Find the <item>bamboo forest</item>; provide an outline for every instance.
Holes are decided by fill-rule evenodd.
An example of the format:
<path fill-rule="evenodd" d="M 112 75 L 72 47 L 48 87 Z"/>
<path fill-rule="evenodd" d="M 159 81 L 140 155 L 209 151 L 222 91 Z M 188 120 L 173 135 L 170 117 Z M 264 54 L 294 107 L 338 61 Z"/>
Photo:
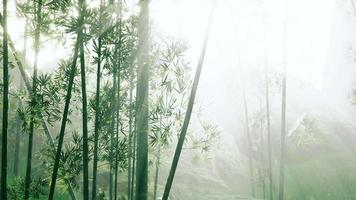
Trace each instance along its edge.
<path fill-rule="evenodd" d="M 356 200 L 356 0 L 44 0 L 3 0 L 0 4 L 0 106 L 1 113 L 0 132 L 0 200 L 233 200 L 238 199 L 261 200 Z"/>

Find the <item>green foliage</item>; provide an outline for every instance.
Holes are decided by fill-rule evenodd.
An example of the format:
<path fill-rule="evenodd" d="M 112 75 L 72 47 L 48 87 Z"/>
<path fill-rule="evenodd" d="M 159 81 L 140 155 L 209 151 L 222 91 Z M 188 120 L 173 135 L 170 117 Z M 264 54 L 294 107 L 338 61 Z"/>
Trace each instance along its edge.
<path fill-rule="evenodd" d="M 67 143 L 62 151 L 61 156 L 61 160 L 59 169 L 58 178 L 61 183 L 60 185 L 65 188 L 67 186 L 63 185 L 68 181 L 74 184 L 74 187 L 79 188 L 77 181 L 76 181 L 82 170 L 82 163 L 77 161 L 81 161 L 83 156 L 82 154 L 83 150 L 83 139 L 81 135 L 77 132 L 73 132 L 71 137 L 71 141 Z M 41 155 L 42 160 L 44 165 L 48 171 L 49 175 L 52 170 L 55 157 L 52 148 L 48 146 L 42 150 Z M 91 158 L 92 152 L 92 148 L 90 148 L 89 154 Z M 93 138 L 89 138 L 90 142 Z"/>
<path fill-rule="evenodd" d="M 136 115 L 136 101 L 129 98 L 130 91 L 135 92 L 137 71 L 138 38 L 138 17 L 127 8 L 125 3 L 108 5 L 104 3 L 97 7 L 86 7 L 85 12 L 80 17 L 77 6 L 79 1 L 73 0 L 42 0 L 41 22 L 39 27 L 40 37 L 40 52 L 44 51 L 47 41 L 73 46 L 78 34 L 82 29 L 84 44 L 88 83 L 96 71 L 94 67 L 98 62 L 99 43 L 97 43 L 99 36 L 101 41 L 101 77 L 102 85 L 100 92 L 99 146 L 98 150 L 100 175 L 107 173 L 109 169 L 108 165 L 113 166 L 117 164 L 117 168 L 121 172 L 128 170 L 129 142 L 129 121 L 134 122 L 130 117 Z M 49 183 L 54 165 L 55 151 L 58 141 L 57 131 L 61 123 L 73 61 L 77 56 L 73 56 L 74 49 L 69 57 L 63 56 L 56 65 L 55 69 L 45 73 L 40 71 L 36 77 L 29 78 L 28 83 L 36 82 L 34 90 L 30 83 L 28 92 L 24 92 L 22 88 L 12 90 L 12 97 L 20 100 L 22 104 L 13 115 L 19 115 L 23 134 L 29 132 L 31 119 L 35 124 L 34 147 L 34 161 L 33 172 L 40 170 L 39 175 L 34 172 L 30 192 L 33 198 L 42 198 L 47 195 Z M 184 56 L 188 45 L 179 41 L 167 42 L 160 40 L 153 42 L 149 60 L 151 67 L 150 73 L 149 96 L 150 149 L 155 150 L 162 148 L 168 148 L 176 140 L 181 128 L 188 97 L 192 84 L 190 67 Z M 69 182 L 77 192 L 82 184 L 83 137 L 79 134 L 82 130 L 80 117 L 82 96 L 79 64 L 77 64 L 74 79 L 69 110 L 68 124 L 60 157 L 56 199 L 68 199 L 66 192 Z M 27 28 L 26 37 L 35 37 L 37 22 L 36 12 L 38 1 L 20 0 L 16 2 L 17 17 L 27 21 Z M 193 147 L 207 151 L 215 140 L 218 131 L 215 126 L 210 125 L 206 122 L 200 122 L 205 135 L 194 138 Z M 95 95 L 88 86 L 89 106 L 88 118 L 89 136 L 93 131 L 94 115 L 97 110 L 95 106 Z M 13 199 L 23 197 L 23 178 L 16 178 L 10 188 Z M 49 126 L 47 138 L 54 137 L 53 141 L 48 141 L 44 139 L 41 127 L 44 123 Z M 97 199 L 106 199 L 108 195 L 104 185 L 103 190 L 99 191 Z M 92 158 L 93 144 L 93 136 L 88 138 L 89 146 L 89 158 Z M 21 53 L 15 52 L 16 59 L 21 60 L 24 67 L 30 65 L 21 57 Z M 115 78 L 119 85 L 113 85 Z M 14 62 L 13 66 L 17 67 L 18 63 Z"/>
<path fill-rule="evenodd" d="M 48 193 L 47 188 L 48 182 L 47 180 L 40 177 L 36 177 L 38 178 L 31 180 L 30 189 L 30 193 L 32 198 L 37 199 L 44 198 L 44 196 Z M 25 183 L 23 178 L 21 177 L 15 177 L 12 184 L 8 187 L 8 191 L 9 199 L 14 200 L 18 200 L 23 199 Z"/>

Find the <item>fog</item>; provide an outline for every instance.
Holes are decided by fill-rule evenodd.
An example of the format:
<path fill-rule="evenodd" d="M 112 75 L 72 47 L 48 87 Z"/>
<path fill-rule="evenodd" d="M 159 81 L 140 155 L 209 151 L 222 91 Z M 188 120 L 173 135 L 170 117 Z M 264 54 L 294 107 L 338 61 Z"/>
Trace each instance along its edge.
<path fill-rule="evenodd" d="M 220 132 L 219 142 L 211 149 L 207 160 L 200 163 L 192 164 L 191 152 L 183 151 L 183 161 L 179 165 L 173 190 L 174 199 L 236 199 L 250 197 L 248 163 L 246 155 L 247 141 L 245 134 L 243 103 L 241 81 L 245 86 L 249 116 L 253 118 L 259 111 L 265 113 L 265 65 L 269 67 L 269 74 L 272 88 L 270 94 L 273 163 L 275 198 L 278 194 L 278 174 L 280 150 L 281 118 L 281 78 L 284 54 L 284 31 L 285 9 L 288 17 L 286 32 L 287 82 L 287 113 L 286 125 L 287 129 L 286 148 L 286 189 L 287 199 L 353 199 L 355 182 L 354 145 L 356 141 L 355 128 L 355 108 L 352 104 L 352 100 L 355 77 L 355 51 L 356 18 L 350 1 L 323 0 L 311 1 L 288 1 L 288 5 L 284 6 L 284 1 L 273 0 L 259 1 L 239 1 L 219 0 L 216 8 L 201 79 L 198 90 L 198 102 L 202 105 L 204 116 L 217 125 Z M 188 1 L 184 0 L 166 1 L 155 0 L 151 3 L 153 25 L 158 32 L 185 39 L 190 47 L 188 55 L 191 60 L 192 66 L 196 66 L 211 3 L 203 0 Z M 250 118 L 254 143 L 255 154 L 258 154 L 259 130 Z M 315 127 L 310 133 L 305 130 L 297 131 L 302 128 L 304 119 L 311 119 Z M 262 198 L 263 193 L 261 184 L 256 179 L 257 196 Z M 163 185 L 166 177 L 162 175 L 160 181 Z M 165 164 L 167 170 L 170 163 L 169 159 Z M 308 141 L 308 137 L 314 137 L 315 141 Z M 296 146 L 296 140 L 303 143 Z M 337 197 L 341 192 L 345 196 Z M 257 166 L 259 161 L 255 159 Z"/>
<path fill-rule="evenodd" d="M 356 199 L 356 94 L 356 9 L 350 0 L 217 0 L 213 14 L 206 52 L 187 138 L 178 165 L 170 195 L 170 200 L 231 199 L 278 199 L 280 190 L 281 145 L 282 132 L 282 98 L 284 69 L 286 69 L 286 122 L 284 176 L 285 199 L 296 200 Z M 149 13 L 150 41 L 178 41 L 188 46 L 183 56 L 189 63 L 189 74 L 193 77 L 197 68 L 210 13 L 212 9 L 214 0 L 150 0 Z M 71 56 L 74 41 L 73 36 L 62 36 L 62 40 L 43 34 L 38 64 L 40 73 L 50 73 L 58 69 L 59 60 Z M 16 4 L 13 2 L 9 4 L 9 33 L 18 51 L 25 46 L 23 41 L 25 20 L 17 15 Z M 165 188 L 177 142 L 175 137 L 162 154 L 157 192 L 160 199 Z M 218 137 L 213 139 L 206 149 L 192 147 L 189 142 L 194 141 L 194 137 L 205 137 L 205 130 L 201 126 L 202 122 L 217 129 Z M 95 96 L 95 71 L 93 63 L 88 61 L 90 69 L 88 73 L 88 96 Z M 148 156 L 149 163 L 148 188 L 153 191 L 155 155 L 149 155 L 154 152 L 150 147 Z M 127 18 L 140 12 L 137 0 L 125 1 Z M 269 109 L 271 148 L 271 170 L 268 165 L 268 150 L 267 109 L 268 105 Z M 126 177 L 126 169 L 121 169 L 119 177 L 119 192 L 124 193 Z M 34 63 L 35 51 L 28 51 L 26 61 L 29 75 Z M 85 50 L 89 61 L 94 54 L 90 48 L 93 44 L 90 40 Z M 101 1 L 93 0 L 87 2 L 89 8 L 97 8 Z M 73 114 L 75 122 L 80 122 L 80 108 Z M 108 167 L 103 166 L 102 180 L 108 177 Z M 13 81 L 17 83 L 21 76 L 12 70 Z M 25 45 L 33 49 L 34 42 L 30 38 Z M 50 129 L 57 134 L 59 127 L 58 123 Z M 70 127 L 82 131 L 81 127 L 73 123 Z M 102 82 L 109 83 L 109 71 Z M 269 104 L 266 101 L 266 91 L 268 87 Z M 123 88 L 127 90 L 129 83 L 125 82 Z M 155 73 L 150 80 L 155 83 Z M 248 138 L 248 132 L 251 137 L 251 147 Z M 77 17 L 76 10 L 70 14 Z M 272 172 L 272 183 L 268 177 Z M 273 198 L 269 191 L 271 184 Z M 124 90 L 125 99 L 128 92 Z M 41 151 L 39 145 L 35 150 Z M 251 160 L 253 167 L 249 166 Z"/>

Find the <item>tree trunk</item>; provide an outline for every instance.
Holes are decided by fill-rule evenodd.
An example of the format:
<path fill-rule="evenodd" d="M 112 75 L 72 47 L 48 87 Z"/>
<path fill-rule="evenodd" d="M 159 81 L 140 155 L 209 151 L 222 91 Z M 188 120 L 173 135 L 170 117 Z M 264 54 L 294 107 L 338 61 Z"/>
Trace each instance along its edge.
<path fill-rule="evenodd" d="M 161 152 L 161 148 L 159 145 L 158 149 L 159 147 L 158 152 L 156 158 L 156 167 L 154 181 L 154 196 L 153 200 L 157 200 L 157 194 L 158 178 L 159 174 L 160 162 Z"/>
<path fill-rule="evenodd" d="M 17 126 L 16 133 L 15 143 L 14 158 L 14 163 L 13 170 L 14 176 L 18 176 L 19 159 L 20 149 L 20 143 L 21 135 L 22 129 L 21 131 L 21 126 Z M 28 24 L 28 20 L 26 19 L 24 34 L 24 45 L 23 54 L 23 58 L 24 62 L 26 60 L 27 46 L 27 38 Z M 21 124 L 21 120 L 18 114 L 16 118 L 17 124 Z M 21 78 L 20 83 L 20 90 L 23 91 L 23 81 Z M 19 99 L 18 104 L 19 108 L 22 108 L 22 103 L 21 99 Z"/>
<path fill-rule="evenodd" d="M 2 152 L 1 163 L 1 195 L 0 195 L 2 200 L 7 200 L 7 143 L 8 121 L 8 108 L 9 104 L 8 100 L 9 86 L 9 76 L 8 69 L 9 71 L 8 52 L 8 46 L 7 23 L 7 0 L 3 0 L 3 18 L 2 22 L 3 28 L 3 108 L 2 131 L 2 136 L 1 140 L 2 144 L 1 148 Z"/>
<path fill-rule="evenodd" d="M 112 93 L 113 95 L 111 100 L 112 102 L 112 108 L 111 112 L 112 117 L 110 134 L 110 156 L 109 160 L 110 164 L 110 168 L 109 187 L 109 199 L 112 200 L 114 196 L 114 187 L 115 177 L 114 179 L 116 169 L 115 168 L 115 161 L 114 157 L 115 141 L 116 121 L 116 109 L 117 101 L 116 97 L 117 87 L 117 77 L 116 52 L 116 47 L 115 50 L 114 54 L 115 56 L 112 61 L 113 72 L 112 76 L 113 80 L 113 89 Z M 110 5 L 112 5 L 114 1 L 110 1 Z"/>
<path fill-rule="evenodd" d="M 113 88 L 112 107 L 112 114 L 111 129 L 110 138 L 111 142 L 110 147 L 110 192 L 110 200 L 112 200 L 115 192 L 114 184 L 115 178 L 114 179 L 116 169 L 115 165 L 115 161 L 114 156 L 116 157 L 115 152 L 115 139 L 116 123 L 117 101 L 116 97 L 117 89 L 117 67 L 115 62 L 114 60 L 113 69 Z"/>
<path fill-rule="evenodd" d="M 282 110 L 281 129 L 281 152 L 280 167 L 280 171 L 279 190 L 279 198 L 280 200 L 284 200 L 284 169 L 285 149 L 285 145 L 286 125 L 286 75 L 284 71 L 282 86 Z"/>
<path fill-rule="evenodd" d="M 149 0 L 140 0 L 140 5 L 141 9 L 139 17 L 138 31 L 139 33 L 139 41 L 138 64 L 139 68 L 137 73 L 138 79 L 137 79 L 136 102 L 136 120 L 137 142 L 137 154 L 136 177 L 136 200 L 147 200 L 147 193 L 148 189 L 147 185 L 148 175 L 148 129 L 149 111 L 148 107 L 149 81 L 149 37 Z"/>
<path fill-rule="evenodd" d="M 136 175 L 135 177 L 136 171 L 137 153 L 136 149 L 137 145 L 137 138 L 136 125 L 135 125 L 132 132 L 133 136 L 133 140 L 132 155 L 132 169 L 131 186 L 131 200 L 135 199 L 136 197 L 135 190 L 136 192 L 135 185 L 136 187 L 135 183 Z M 134 121 L 133 124 L 136 124 L 136 121 Z"/>
<path fill-rule="evenodd" d="M 173 181 L 175 173 L 179 160 L 179 159 L 185 139 L 193 108 L 196 94 L 200 77 L 207 47 L 209 35 L 210 35 L 210 30 L 213 14 L 215 8 L 216 2 L 216 0 L 214 0 L 213 3 L 208 21 L 208 25 L 206 30 L 201 53 L 199 59 L 198 64 L 193 83 L 190 96 L 189 98 L 188 105 L 180 135 L 173 159 L 173 160 L 167 181 L 166 183 L 164 192 L 162 200 L 167 200 L 169 196 L 170 191 Z"/>
<path fill-rule="evenodd" d="M 112 200 L 113 198 L 113 169 L 111 163 L 110 165 L 110 169 L 109 184 L 109 199 Z"/>
<path fill-rule="evenodd" d="M 284 33 L 284 45 L 283 50 L 284 54 L 283 57 L 284 61 L 283 66 L 282 89 L 282 104 L 281 125 L 281 156 L 280 161 L 279 192 L 279 200 L 284 200 L 284 179 L 285 151 L 285 147 L 286 127 L 286 94 L 287 80 L 286 82 L 287 76 L 286 72 L 287 66 L 287 26 L 288 14 L 287 7 L 288 9 L 287 0 L 284 0 L 285 4 L 285 12 Z"/>
<path fill-rule="evenodd" d="M 98 146 L 100 123 L 100 87 L 101 67 L 101 38 L 99 35 L 98 42 L 98 50 L 97 77 L 96 82 L 97 86 L 96 89 L 95 106 L 96 110 L 95 111 L 95 115 L 94 136 L 94 146 L 93 171 L 92 194 L 92 200 L 96 200 L 97 186 L 97 176 L 98 156 Z"/>
<path fill-rule="evenodd" d="M 247 139 L 248 149 L 248 162 L 249 166 L 250 180 L 251 194 L 254 199 L 255 197 L 255 192 L 254 181 L 253 170 L 254 170 L 252 158 L 253 158 L 252 142 L 250 133 L 249 124 L 249 119 L 247 102 L 244 84 L 242 83 L 245 81 L 241 80 L 241 79 L 243 76 L 240 72 L 241 77 L 240 78 L 242 85 L 243 97 L 244 110 L 245 120 L 245 126 Z M 241 73 L 242 70 L 240 70 Z M 241 65 L 240 68 L 241 69 Z"/>
<path fill-rule="evenodd" d="M 119 118 L 120 104 L 120 91 L 121 87 L 120 70 L 120 64 L 119 65 L 118 66 L 119 69 L 118 74 L 117 91 L 117 103 L 116 120 L 116 138 L 117 146 L 116 146 L 118 149 L 119 141 L 119 122 L 120 116 Z M 118 187 L 118 162 L 117 149 L 115 152 L 115 182 L 114 189 L 115 187 L 114 198 L 115 200 L 117 199 Z M 119 60 L 120 59 L 120 56 L 119 56 Z M 119 61 L 119 62 L 120 63 L 120 60 Z"/>
<path fill-rule="evenodd" d="M 133 112 L 134 108 L 132 107 L 134 96 L 133 98 L 134 80 L 134 66 L 133 61 L 134 63 L 135 54 L 132 54 L 131 57 L 130 61 L 129 82 L 129 104 L 130 102 L 129 109 L 129 134 L 128 155 L 128 163 L 129 161 L 128 170 L 128 200 L 133 200 L 134 198 L 134 185 L 135 181 L 134 177 L 135 173 L 135 151 L 136 145 L 135 147 L 136 142 L 135 131 L 135 125 Z"/>
<path fill-rule="evenodd" d="M 132 159 L 133 153 L 132 143 L 133 141 L 133 133 L 132 120 L 133 116 L 132 113 L 132 109 L 130 105 L 129 110 L 129 134 L 128 139 L 129 137 L 128 146 L 128 178 L 127 182 L 128 186 L 127 197 L 128 195 L 128 200 L 132 200 L 132 192 L 131 194 L 132 186 L 132 176 L 133 172 L 132 167 L 132 161 L 135 159 Z M 130 68 L 130 75 L 129 96 L 129 102 L 131 105 L 133 98 L 133 69 L 132 71 L 133 66 L 133 64 Z"/>
<path fill-rule="evenodd" d="M 264 138 L 263 133 L 264 129 L 263 124 L 263 119 L 261 115 L 260 123 L 260 144 L 261 162 L 261 171 L 260 169 L 261 176 L 262 192 L 262 196 L 264 200 L 266 199 L 266 190 L 265 173 L 266 169 L 265 165 L 265 161 L 264 150 L 265 149 L 264 142 Z M 260 101 L 260 106 L 261 114 L 263 113 L 262 105 L 262 101 Z"/>
<path fill-rule="evenodd" d="M 265 78 L 266 84 L 265 82 L 266 88 L 266 110 L 266 114 L 267 132 L 267 136 L 268 154 L 268 164 L 269 170 L 268 168 L 269 186 L 269 199 L 272 200 L 273 200 L 273 177 L 272 170 L 273 172 L 272 163 L 272 151 L 271 136 L 270 117 L 270 112 L 269 93 L 268 67 L 266 57 L 265 59 Z"/>
<path fill-rule="evenodd" d="M 21 127 L 18 125 L 16 129 L 15 143 L 14 158 L 14 163 L 13 170 L 14 176 L 18 176 L 19 159 L 20 151 L 20 147 L 21 131 Z M 21 120 L 19 116 L 17 115 L 16 119 L 16 123 L 19 124 L 21 124 Z M 18 104 L 20 109 L 22 107 L 21 103 L 20 99 Z"/>
<path fill-rule="evenodd" d="M 117 200 L 118 186 L 118 162 L 117 149 L 116 149 L 115 154 L 115 178 L 114 189 L 115 187 L 114 194 L 114 200 Z M 117 105 L 116 128 L 116 140 L 115 140 L 117 143 L 116 148 L 117 148 L 118 148 L 119 142 L 119 109 L 120 109 L 118 105 Z M 119 92 L 120 90 L 120 73 L 119 71 L 118 80 L 118 99 L 120 98 Z M 119 99 L 117 103 L 119 104 Z"/>
<path fill-rule="evenodd" d="M 121 87 L 120 82 L 120 65 L 119 63 L 118 66 L 118 77 L 117 86 L 117 94 L 116 117 L 116 140 L 115 140 L 117 143 L 116 148 L 117 148 L 118 148 L 119 142 L 119 122 L 120 98 L 120 91 Z M 117 200 L 118 186 L 118 162 L 117 149 L 116 149 L 115 154 L 115 172 L 114 195 L 114 200 Z M 119 58 L 120 59 L 120 55 Z M 119 61 L 120 64 L 120 60 Z"/>
<path fill-rule="evenodd" d="M 87 123 L 88 118 L 87 103 L 86 81 L 85 57 L 84 52 L 84 44 L 83 37 L 79 37 L 80 39 L 79 43 L 80 53 L 81 82 L 82 98 L 82 114 L 83 142 L 83 199 L 85 200 L 89 200 L 89 155 L 88 134 L 88 121 Z M 85 1 L 86 0 L 80 0 L 79 2 L 79 6 L 81 18 L 82 23 L 84 23 Z M 78 34 L 83 35 L 83 29 L 82 28 Z"/>
<path fill-rule="evenodd" d="M 83 37 L 79 34 L 75 45 L 72 66 L 71 66 L 69 79 L 66 97 L 64 111 L 63 113 L 61 125 L 56 153 L 54 166 L 52 174 L 50 190 L 48 200 L 53 200 L 54 195 L 57 176 L 58 172 L 61 153 L 62 145 L 63 147 L 64 135 L 67 121 L 69 112 L 69 106 L 71 98 L 73 86 L 74 79 L 76 71 L 77 58 L 78 58 L 79 45 L 80 37 Z"/>
<path fill-rule="evenodd" d="M 35 50 L 34 67 L 33 72 L 33 78 L 32 91 L 33 91 L 31 96 L 32 106 L 36 107 L 37 103 L 36 93 L 37 83 L 37 71 L 38 57 L 40 41 L 41 12 L 42 8 L 42 0 L 39 0 L 37 5 L 37 7 L 35 2 L 34 4 L 35 15 L 36 25 L 35 36 L 34 40 Z M 27 164 L 26 170 L 25 185 L 25 191 L 24 198 L 25 200 L 29 199 L 30 193 L 29 189 L 30 189 L 31 178 L 32 160 L 33 141 L 34 127 L 34 115 L 37 114 L 33 111 L 33 108 L 31 108 L 30 128 L 29 133 L 28 147 Z"/>
<path fill-rule="evenodd" d="M 119 0 L 119 34 L 118 51 L 117 64 L 117 68 L 118 72 L 117 75 L 117 84 L 116 113 L 116 138 L 117 146 L 116 146 L 118 149 L 119 141 L 119 133 L 120 115 L 119 117 L 120 111 L 120 100 L 121 80 L 121 52 L 122 26 L 122 4 L 121 0 Z M 115 184 L 114 189 L 115 187 L 115 193 L 114 191 L 115 198 L 113 199 L 117 200 L 118 188 L 118 160 L 117 151 L 116 149 L 115 158 Z"/>

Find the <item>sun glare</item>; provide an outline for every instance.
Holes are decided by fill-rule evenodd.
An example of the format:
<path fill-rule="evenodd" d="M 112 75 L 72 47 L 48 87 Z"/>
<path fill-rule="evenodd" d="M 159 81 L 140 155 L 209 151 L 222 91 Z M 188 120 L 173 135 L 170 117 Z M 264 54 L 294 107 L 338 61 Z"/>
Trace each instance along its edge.
<path fill-rule="evenodd" d="M 280 72 L 283 61 L 283 22 L 284 18 L 280 1 L 272 1 L 265 5 L 254 2 L 244 1 L 219 0 L 215 12 L 211 32 L 209 47 L 212 63 L 206 63 L 207 73 L 213 73 L 224 68 L 236 67 L 237 49 L 244 49 L 241 53 L 241 61 L 245 68 L 264 68 L 263 61 L 265 56 L 270 67 Z M 333 0 L 313 2 L 323 7 L 316 15 L 314 10 L 303 7 L 308 0 L 294 2 L 290 2 L 288 9 L 287 44 L 287 52 L 288 74 L 312 85 L 316 88 L 322 90 L 323 86 L 323 73 L 324 61 L 327 55 L 330 38 L 330 16 L 333 6 Z M 200 0 L 153 0 L 150 7 L 152 34 L 177 38 L 188 42 L 190 47 L 187 55 L 193 65 L 197 60 L 212 1 Z M 55 68 L 55 64 L 62 55 L 68 53 L 65 48 L 53 41 L 49 41 L 41 47 L 39 69 Z M 17 25 L 10 26 L 9 31 L 17 49 L 23 49 L 24 20 L 15 16 L 16 10 L 13 4 L 10 8 L 10 23 Z M 32 66 L 33 61 L 32 40 L 28 39 L 28 48 L 27 59 Z M 88 1 L 88 7 L 94 8 L 99 6 L 100 0 Z M 219 68 L 211 65 L 219 60 Z M 77 11 L 73 10 L 73 15 L 77 15 Z M 129 8 L 134 12 L 136 7 Z M 133 0 L 131 5 L 136 5 Z"/>
<path fill-rule="evenodd" d="M 278 71 L 281 71 L 283 60 L 283 23 L 285 18 L 283 10 L 282 1 L 268 1 L 266 5 L 262 3 L 247 1 L 242 1 L 220 0 L 215 11 L 209 46 L 209 50 L 214 52 L 210 54 L 216 57 L 221 55 L 220 59 L 220 64 L 219 69 L 213 66 L 209 68 L 209 63 L 206 64 L 209 69 L 207 73 L 211 73 L 224 67 L 228 68 L 231 63 L 236 63 L 235 59 L 237 54 L 237 49 L 242 49 L 243 64 L 248 68 L 259 68 L 264 69 L 263 61 L 266 54 L 268 65 Z M 287 42 L 287 56 L 288 72 L 289 76 L 299 79 L 300 81 L 311 85 L 320 90 L 323 90 L 323 73 L 324 61 L 327 56 L 328 46 L 330 39 L 330 19 L 334 2 L 330 0 L 313 2 L 313 4 L 318 4 L 323 7 L 317 13 L 312 9 L 305 9 L 305 5 L 308 0 L 289 2 L 288 9 Z M 153 20 L 153 25 L 158 33 L 184 38 L 189 41 L 191 48 L 191 58 L 197 60 L 207 19 L 211 4 L 201 0 L 190 1 L 186 0 L 154 0 L 151 6 L 151 13 Z"/>

